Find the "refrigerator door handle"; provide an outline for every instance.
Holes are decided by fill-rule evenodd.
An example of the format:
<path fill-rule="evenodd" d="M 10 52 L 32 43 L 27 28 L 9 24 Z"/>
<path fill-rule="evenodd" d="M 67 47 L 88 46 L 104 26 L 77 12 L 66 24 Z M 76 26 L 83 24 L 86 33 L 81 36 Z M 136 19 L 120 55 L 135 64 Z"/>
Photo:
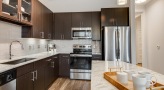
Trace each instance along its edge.
<path fill-rule="evenodd" d="M 118 43 L 118 47 L 117 47 L 118 49 L 117 54 L 119 60 L 120 58 L 120 40 L 119 42 L 120 38 L 120 32 L 118 28 L 117 33 L 117 37 Z"/>
<path fill-rule="evenodd" d="M 118 39 L 117 34 L 117 30 L 115 30 L 115 51 L 116 55 L 115 53 L 116 57 L 117 61 L 118 59 L 118 40 L 117 42 Z"/>

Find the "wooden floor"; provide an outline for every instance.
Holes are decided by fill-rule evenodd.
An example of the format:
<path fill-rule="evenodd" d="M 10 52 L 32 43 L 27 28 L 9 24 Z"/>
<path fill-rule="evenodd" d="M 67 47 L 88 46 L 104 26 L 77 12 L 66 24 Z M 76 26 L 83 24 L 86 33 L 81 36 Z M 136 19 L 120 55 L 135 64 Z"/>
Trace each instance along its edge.
<path fill-rule="evenodd" d="M 90 81 L 78 80 L 71 80 L 68 78 L 58 78 L 52 85 L 48 90 L 91 90 L 91 82 Z"/>

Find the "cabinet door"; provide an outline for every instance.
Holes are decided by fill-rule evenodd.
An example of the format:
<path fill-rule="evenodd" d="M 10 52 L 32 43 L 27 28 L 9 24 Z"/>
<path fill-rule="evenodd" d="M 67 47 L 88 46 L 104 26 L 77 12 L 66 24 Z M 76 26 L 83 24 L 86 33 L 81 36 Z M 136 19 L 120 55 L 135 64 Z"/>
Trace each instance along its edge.
<path fill-rule="evenodd" d="M 52 17 L 52 11 L 48 9 L 48 8 L 43 5 L 42 4 L 43 15 L 42 19 L 43 17 L 43 26 L 44 38 L 47 39 L 51 39 L 52 28 L 50 27 L 54 27 L 52 25 L 53 21 L 52 23 L 52 19 L 53 15 Z"/>
<path fill-rule="evenodd" d="M 30 0 L 21 0 L 21 7 L 25 9 L 24 10 L 20 10 L 21 18 L 20 16 L 21 20 L 22 23 L 31 24 L 31 13 L 32 9 L 31 11 L 32 7 L 31 8 L 32 4 L 32 1 Z M 12 0 L 14 1 L 16 0 Z"/>
<path fill-rule="evenodd" d="M 59 74 L 59 62 L 58 55 L 54 55 L 56 56 L 53 56 L 54 64 L 54 80 L 56 80 L 58 78 Z"/>
<path fill-rule="evenodd" d="M 115 8 L 105 8 L 101 9 L 101 26 L 115 26 L 116 24 L 116 22 L 115 17 L 116 19 L 115 14 Z"/>
<path fill-rule="evenodd" d="M 32 8 L 33 6 L 32 11 L 32 24 L 33 24 L 32 28 L 33 38 L 42 38 L 41 33 L 42 31 L 43 33 L 43 28 L 42 21 L 43 23 L 42 15 L 43 17 L 42 4 L 37 0 L 31 0 L 33 1 Z"/>
<path fill-rule="evenodd" d="M 34 90 L 45 90 L 45 85 L 44 87 L 45 78 L 44 80 L 45 74 L 45 70 L 44 72 L 45 64 L 45 60 L 44 59 L 42 60 L 36 61 L 34 64 L 34 70 L 36 79 L 35 77 L 34 88 Z"/>
<path fill-rule="evenodd" d="M 101 21 L 100 23 L 100 17 L 101 13 L 99 12 L 92 12 L 92 40 L 100 40 L 100 33 L 101 33 L 100 28 L 101 26 L 100 25 Z"/>
<path fill-rule="evenodd" d="M 69 54 L 60 54 L 59 57 L 59 76 L 68 77 L 70 76 L 70 66 L 69 62 L 70 58 Z"/>
<path fill-rule="evenodd" d="M 29 73 L 28 73 L 22 76 L 17 78 L 16 84 L 17 86 L 16 85 L 17 90 L 33 90 L 34 86 L 33 87 L 34 83 L 32 80 L 33 76 L 31 72 Z"/>
<path fill-rule="evenodd" d="M 129 26 L 129 8 L 117 8 L 119 9 L 115 9 L 116 17 L 117 25 L 120 26 Z"/>
<path fill-rule="evenodd" d="M 92 56 L 92 60 L 102 60 L 102 55 L 98 55 L 94 54 Z"/>
<path fill-rule="evenodd" d="M 91 23 L 91 17 L 92 13 L 90 12 L 85 12 L 80 14 L 82 14 L 82 27 L 91 27 L 92 26 Z"/>
<path fill-rule="evenodd" d="M 51 58 L 47 58 L 49 59 L 46 59 L 46 63 L 45 72 L 45 87 L 47 90 L 49 86 L 54 80 L 54 67 L 53 69 L 52 64 L 53 60 Z"/>
<path fill-rule="evenodd" d="M 55 15 L 55 24 L 54 22 L 55 26 L 54 24 L 55 32 L 54 39 L 58 39 L 56 40 L 60 39 L 59 40 L 63 38 L 62 34 L 63 36 L 63 33 L 64 26 L 62 25 L 64 25 L 63 22 L 64 24 L 63 20 L 64 16 L 63 18 L 63 14 L 58 13 L 56 14 Z"/>
<path fill-rule="evenodd" d="M 34 84 L 34 90 L 45 90 L 44 83 L 44 75 L 45 77 L 44 73 L 45 75 L 44 71 L 44 67 L 41 68 L 37 69 L 36 70 L 36 74 L 37 72 L 36 78 Z"/>
<path fill-rule="evenodd" d="M 63 33 L 64 37 L 63 35 L 63 39 L 67 40 L 71 40 L 72 39 L 71 34 L 71 27 L 72 29 L 71 22 L 71 13 L 63 13 L 63 19 L 64 17 L 63 22 L 64 26 L 63 24 L 64 28 L 63 31 L 64 29 Z"/>
<path fill-rule="evenodd" d="M 101 26 L 128 26 L 129 24 L 129 8 L 104 8 L 106 9 L 102 9 L 101 14 Z"/>
<path fill-rule="evenodd" d="M 48 26 L 49 27 L 48 34 L 48 39 L 52 39 L 53 37 L 53 14 L 50 10 L 50 13 L 48 15 L 49 19 L 48 17 L 49 22 L 48 20 L 49 23 Z"/>
<path fill-rule="evenodd" d="M 72 13 L 72 27 L 91 27 L 91 13 L 89 12 L 82 12 L 78 13 Z"/>
<path fill-rule="evenodd" d="M 20 8 L 20 4 L 19 0 L 10 0 L 10 2 L 7 2 L 7 0 L 0 0 L 0 16 L 2 16 L 2 18 L 3 18 L 9 21 L 9 22 L 13 21 L 18 22 L 19 20 L 18 15 L 19 9 L 18 11 L 17 7 Z"/>

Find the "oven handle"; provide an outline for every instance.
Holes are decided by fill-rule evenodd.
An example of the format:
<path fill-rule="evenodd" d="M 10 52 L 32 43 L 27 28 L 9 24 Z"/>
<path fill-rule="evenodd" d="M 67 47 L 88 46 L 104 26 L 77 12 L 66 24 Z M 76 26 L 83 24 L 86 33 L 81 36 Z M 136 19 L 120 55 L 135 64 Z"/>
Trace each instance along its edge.
<path fill-rule="evenodd" d="M 72 55 L 74 54 L 70 55 L 70 57 L 92 57 L 92 55 Z"/>

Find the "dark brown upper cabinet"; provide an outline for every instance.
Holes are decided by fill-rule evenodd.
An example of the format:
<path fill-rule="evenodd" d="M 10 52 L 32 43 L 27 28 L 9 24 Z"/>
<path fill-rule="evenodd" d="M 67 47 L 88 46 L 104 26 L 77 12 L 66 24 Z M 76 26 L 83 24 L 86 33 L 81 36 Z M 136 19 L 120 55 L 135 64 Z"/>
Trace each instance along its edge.
<path fill-rule="evenodd" d="M 76 13 L 72 13 L 72 27 L 91 27 L 92 26 L 91 23 L 91 17 L 92 13 L 90 12 L 74 12 Z"/>
<path fill-rule="evenodd" d="M 129 26 L 129 8 L 125 8 L 127 7 L 123 8 L 105 8 L 101 9 L 101 26 Z"/>
<path fill-rule="evenodd" d="M 0 8 L 0 19 L 4 21 L 10 22 L 16 24 L 22 25 L 26 25 L 30 26 L 32 25 L 31 21 L 32 23 L 31 16 L 31 12 L 32 4 L 31 0 L 9 0 L 9 2 L 6 1 L 8 0 L 4 1 L 6 0 L 0 0 L 0 5 L 1 3 Z"/>
<path fill-rule="evenodd" d="M 53 15 L 52 11 L 48 9 L 48 8 L 43 5 L 42 4 L 43 12 L 43 18 L 42 16 L 43 21 L 42 26 L 43 24 L 43 31 L 42 31 L 44 34 L 44 39 L 52 39 L 52 34 L 53 36 L 52 32 L 53 28 Z"/>
<path fill-rule="evenodd" d="M 101 12 L 92 12 L 92 40 L 101 40 L 100 35 L 101 31 L 100 30 L 101 24 L 100 26 L 101 21 L 100 16 L 101 18 Z"/>
<path fill-rule="evenodd" d="M 71 40 L 72 39 L 71 34 L 71 27 L 72 29 L 71 22 L 71 13 L 55 13 L 54 16 L 55 17 L 54 20 L 55 21 L 53 27 L 54 25 L 54 34 L 53 38 L 57 40 Z"/>
<path fill-rule="evenodd" d="M 40 2 L 37 0 L 32 0 L 33 5 L 32 6 L 32 25 L 34 26 L 29 27 L 31 26 L 23 26 L 22 29 L 22 37 L 25 38 L 35 38 L 46 39 L 50 39 L 52 38 L 53 22 L 53 12 L 46 7 Z"/>

